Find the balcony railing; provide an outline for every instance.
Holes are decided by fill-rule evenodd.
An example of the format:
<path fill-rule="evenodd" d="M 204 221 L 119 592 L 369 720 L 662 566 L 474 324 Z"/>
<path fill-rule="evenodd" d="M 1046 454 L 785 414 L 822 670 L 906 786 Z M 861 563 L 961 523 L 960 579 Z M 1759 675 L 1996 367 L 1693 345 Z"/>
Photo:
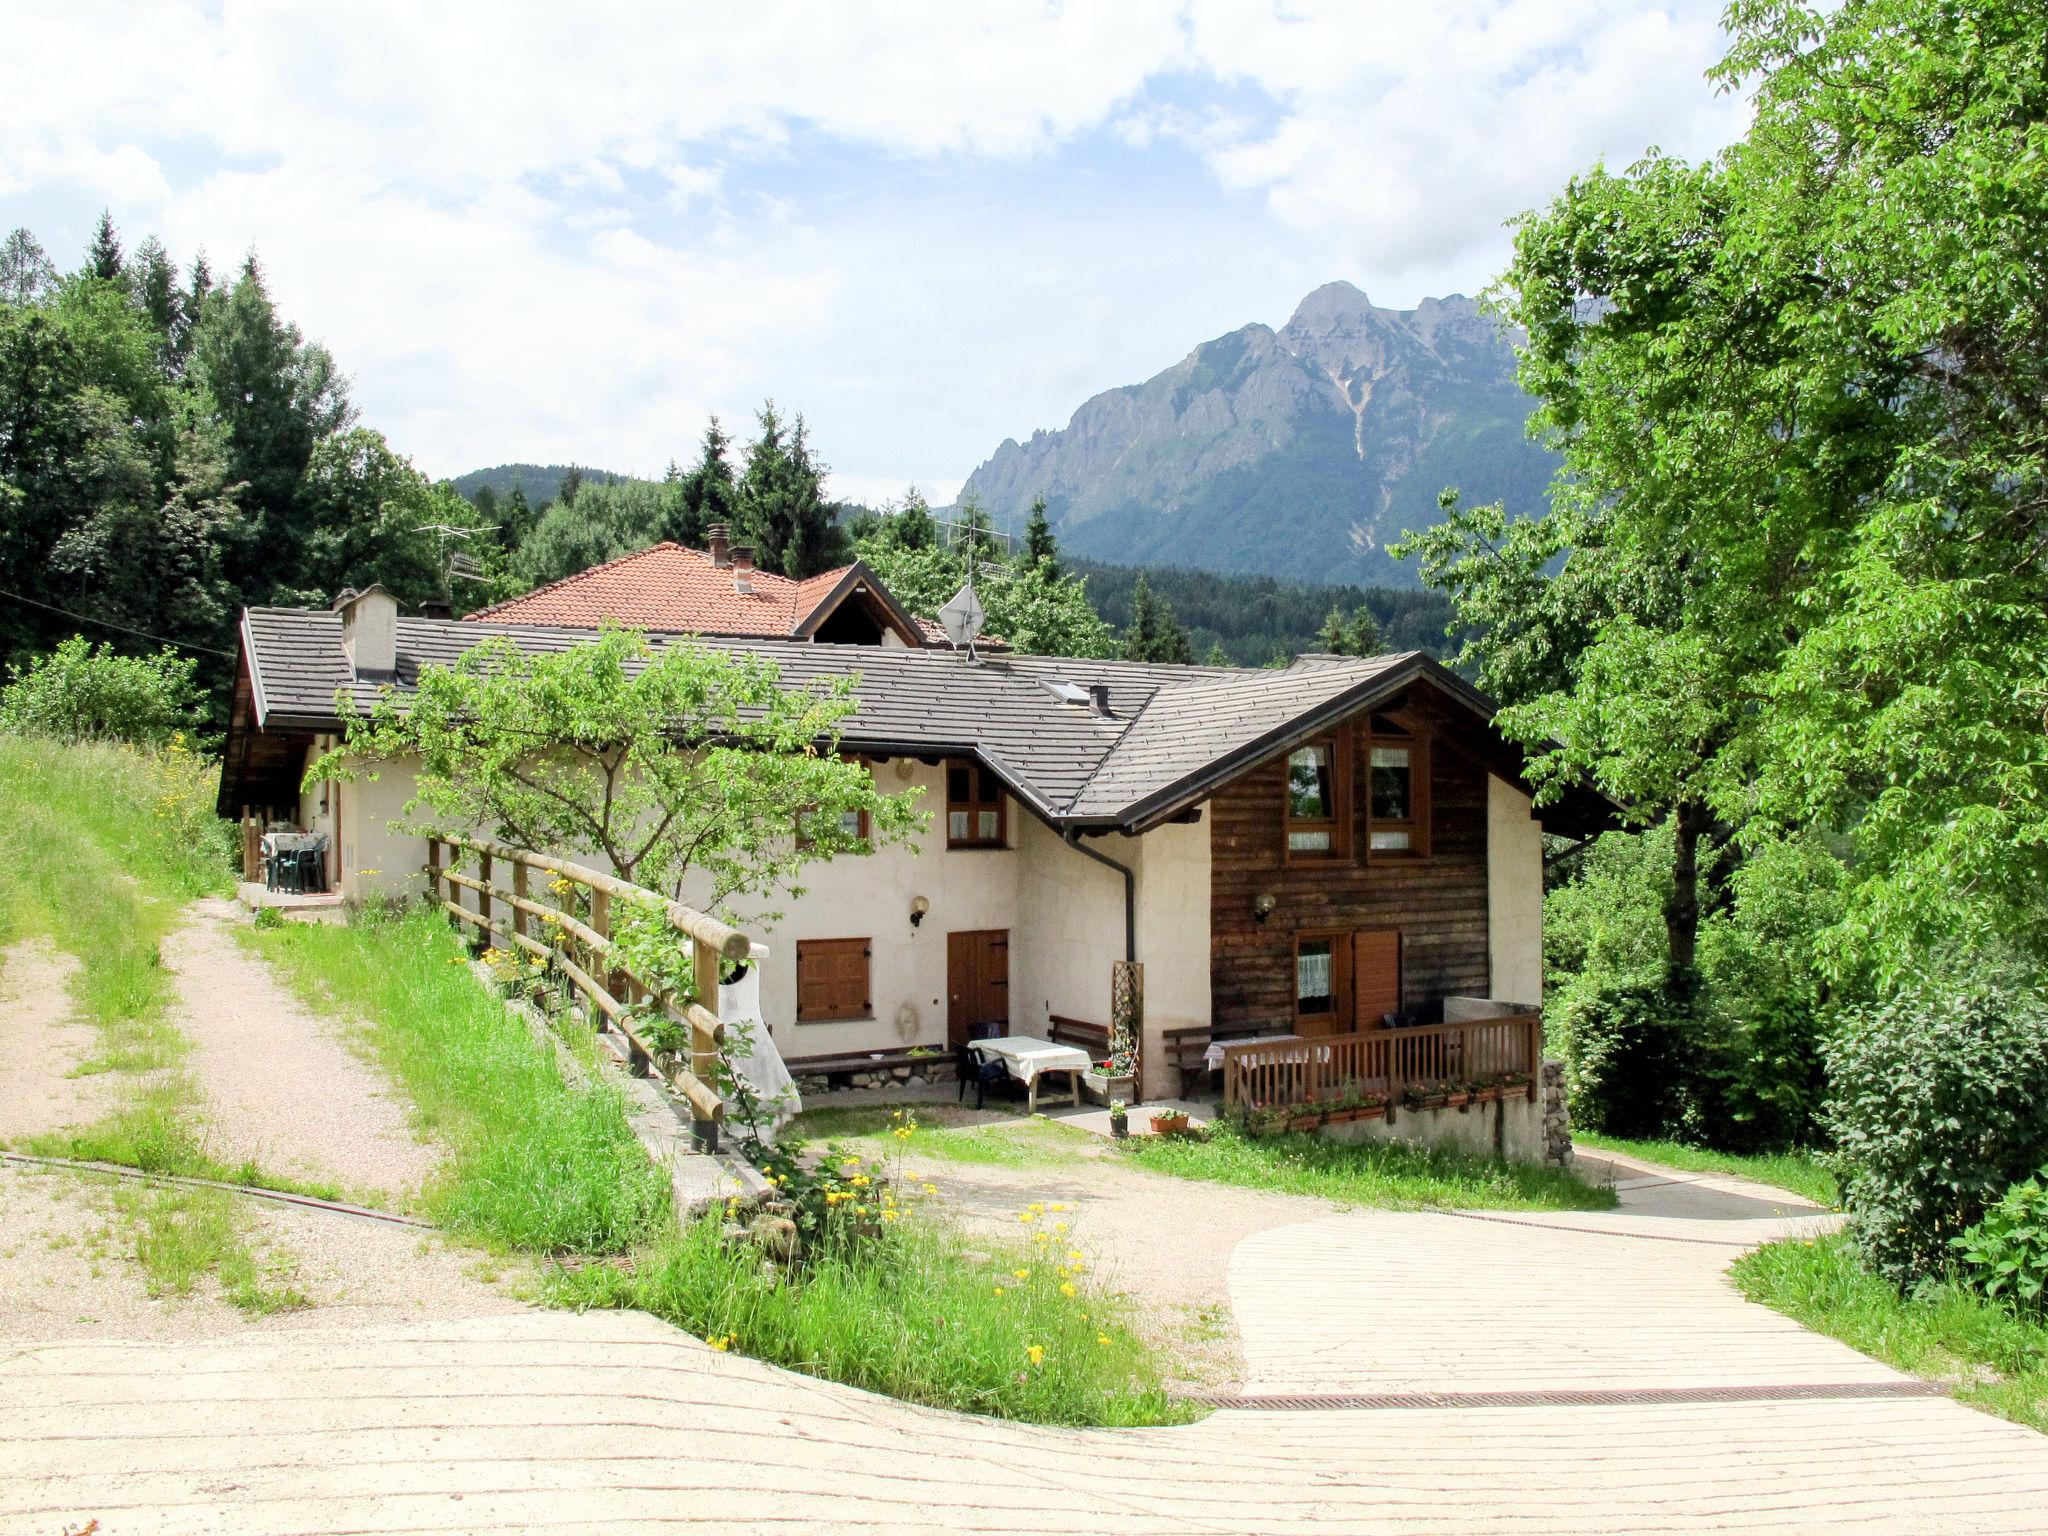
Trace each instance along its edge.
<path fill-rule="evenodd" d="M 1238 1112 L 1376 1097 L 1392 1108 L 1410 1095 L 1427 1096 L 1468 1087 L 1524 1086 L 1533 1100 L 1542 1056 L 1541 1014 L 1529 1013 L 1400 1029 L 1379 1029 L 1321 1037 L 1284 1037 L 1222 1045 L 1225 1106 Z"/>

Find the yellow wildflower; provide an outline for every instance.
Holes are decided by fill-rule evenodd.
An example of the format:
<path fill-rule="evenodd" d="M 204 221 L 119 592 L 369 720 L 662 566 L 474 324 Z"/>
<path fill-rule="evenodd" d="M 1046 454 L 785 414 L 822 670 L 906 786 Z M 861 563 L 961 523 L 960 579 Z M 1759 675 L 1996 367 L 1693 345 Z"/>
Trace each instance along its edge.
<path fill-rule="evenodd" d="M 936 1195 L 938 1191 L 936 1185 L 928 1182 L 922 1185 L 923 1192 L 928 1195 Z"/>
<path fill-rule="evenodd" d="M 1064 1234 L 1068 1229 L 1068 1224 L 1064 1222 L 1060 1222 L 1053 1225 L 1052 1231 L 1057 1234 Z"/>
<path fill-rule="evenodd" d="M 1028 1279 L 1031 1271 L 1027 1268 L 1020 1268 L 1012 1272 L 1014 1277 L 1020 1280 Z"/>
<path fill-rule="evenodd" d="M 1041 1364 L 1045 1353 L 1044 1346 L 1034 1344 L 1027 1347 L 1026 1352 L 1031 1364 L 1035 1367 Z"/>
<path fill-rule="evenodd" d="M 1005 1288 L 999 1285 L 993 1287 L 993 1294 L 997 1297 L 1002 1297 L 1005 1293 Z"/>
<path fill-rule="evenodd" d="M 1060 1290 L 1063 1295 L 1070 1298 L 1074 1297 L 1078 1294 L 1077 1289 L 1071 1282 L 1067 1282 L 1060 1285 Z"/>
<path fill-rule="evenodd" d="M 1103 1346 L 1109 1346 L 1112 1342 L 1110 1337 L 1106 1334 L 1098 1334 L 1097 1341 L 1098 1345 Z"/>

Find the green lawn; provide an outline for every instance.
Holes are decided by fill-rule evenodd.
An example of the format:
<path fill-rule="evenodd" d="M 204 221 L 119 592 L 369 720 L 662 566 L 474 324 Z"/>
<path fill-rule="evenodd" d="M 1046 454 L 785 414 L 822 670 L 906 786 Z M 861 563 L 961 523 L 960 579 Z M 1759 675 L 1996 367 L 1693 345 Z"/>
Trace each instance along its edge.
<path fill-rule="evenodd" d="M 1958 1399 L 2039 1431 L 2048 1431 L 2048 1320 L 2021 1317 L 1952 1282 L 1925 1286 L 1906 1299 L 1858 1264 L 1847 1237 L 1835 1235 L 1808 1241 L 1793 1240 L 1767 1245 L 1739 1259 L 1731 1274 L 1744 1295 L 1911 1374 L 1943 1383 Z"/>
<path fill-rule="evenodd" d="M 1048 1167 L 1068 1163 L 1075 1155 L 1103 1145 L 1091 1133 L 1045 1118 L 976 1123 L 945 1124 L 941 1117 L 950 1118 L 950 1106 L 920 1103 L 913 1106 L 918 1116 L 917 1143 L 922 1154 L 954 1162 L 1014 1168 Z M 836 1106 L 805 1112 L 792 1123 L 791 1134 L 809 1140 L 828 1141 L 885 1137 L 892 1128 L 892 1106 L 885 1104 Z"/>
<path fill-rule="evenodd" d="M 1343 1143 L 1302 1132 L 1254 1138 L 1220 1122 L 1203 1137 L 1135 1137 L 1121 1144 L 1122 1155 L 1142 1167 L 1184 1178 L 1322 1197 L 1346 1203 L 1366 1206 L 1496 1209 L 1597 1210 L 1615 1206 L 1615 1194 L 1557 1170 L 1450 1151 L 1420 1149 L 1393 1142 Z"/>
<path fill-rule="evenodd" d="M 1725 1153 L 1670 1140 L 1633 1140 L 1573 1130 L 1574 1144 L 1581 1149 L 1614 1151 L 1639 1157 L 1677 1170 L 1728 1174 L 1772 1185 L 1833 1209 L 1839 1201 L 1838 1183 L 1813 1152 L 1797 1149 L 1781 1153 L 1748 1155 Z"/>

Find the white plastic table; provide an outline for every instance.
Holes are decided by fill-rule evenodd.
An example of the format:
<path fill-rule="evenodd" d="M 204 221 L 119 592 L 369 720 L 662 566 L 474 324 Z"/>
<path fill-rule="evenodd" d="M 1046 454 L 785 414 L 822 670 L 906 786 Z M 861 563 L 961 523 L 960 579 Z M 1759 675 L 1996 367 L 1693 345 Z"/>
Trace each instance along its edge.
<path fill-rule="evenodd" d="M 1028 1112 L 1036 1113 L 1038 1099 L 1038 1078 L 1049 1071 L 1069 1073 L 1072 1104 L 1078 1107 L 1081 1102 L 1081 1075 L 1089 1070 L 1093 1062 L 1085 1050 L 1042 1039 L 1025 1036 L 1005 1036 L 970 1043 L 970 1048 L 981 1059 L 993 1058 L 1001 1060 L 1011 1076 L 1026 1085 Z"/>

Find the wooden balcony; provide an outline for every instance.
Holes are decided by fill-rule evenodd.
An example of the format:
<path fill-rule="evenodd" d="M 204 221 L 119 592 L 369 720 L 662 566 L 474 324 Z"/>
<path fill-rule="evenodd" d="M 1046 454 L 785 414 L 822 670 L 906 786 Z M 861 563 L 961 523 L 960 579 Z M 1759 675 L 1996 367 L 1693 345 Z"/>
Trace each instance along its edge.
<path fill-rule="evenodd" d="M 1542 1056 L 1542 1022 L 1540 1013 L 1527 1013 L 1399 1029 L 1377 1029 L 1317 1038 L 1281 1037 L 1222 1046 L 1226 1110 L 1237 1112 L 1374 1098 L 1394 1108 L 1406 1098 L 1509 1084 L 1534 1098 Z"/>

